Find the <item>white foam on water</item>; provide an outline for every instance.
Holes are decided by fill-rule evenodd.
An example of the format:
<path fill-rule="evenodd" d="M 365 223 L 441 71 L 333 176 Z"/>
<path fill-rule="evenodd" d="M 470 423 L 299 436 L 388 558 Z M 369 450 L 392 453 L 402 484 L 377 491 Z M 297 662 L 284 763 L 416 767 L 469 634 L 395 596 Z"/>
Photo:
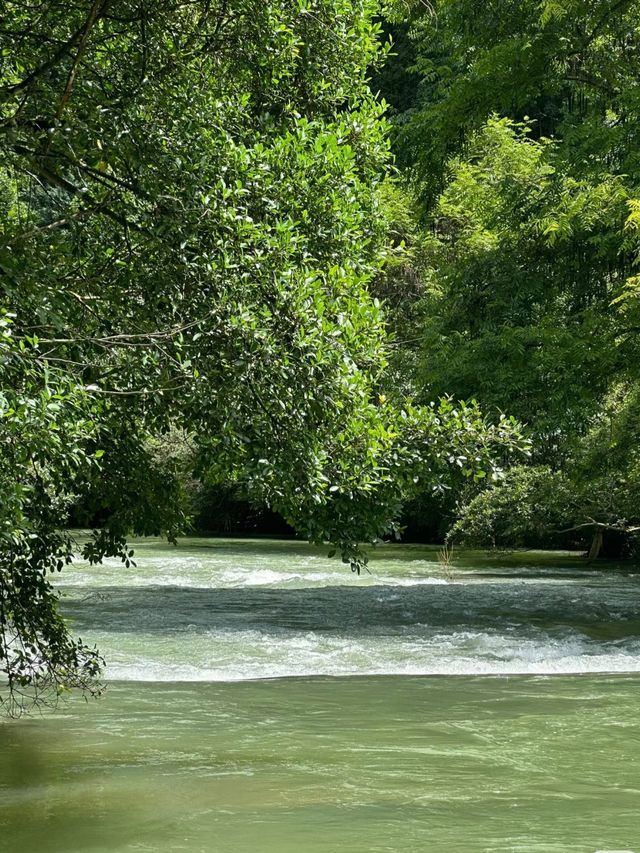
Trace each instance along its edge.
<path fill-rule="evenodd" d="M 470 661 L 452 666 L 444 665 L 421 666 L 417 664 L 407 664 L 403 666 L 377 666 L 361 667 L 357 669 L 322 666 L 297 667 L 279 666 L 235 666 L 229 669 L 222 667 L 206 669 L 181 665 L 160 664 L 152 661 L 139 665 L 110 663 L 105 672 L 107 680 L 114 681 L 179 682 L 236 682 L 280 678 L 325 676 L 336 677 L 390 675 L 433 676 L 506 676 L 529 675 L 562 675 L 632 673 L 640 672 L 640 664 L 625 657 L 604 656 L 587 661 L 568 658 L 550 663 L 542 662 L 535 665 L 489 665 L 476 661 Z"/>
<path fill-rule="evenodd" d="M 107 560 L 99 567 L 78 563 L 68 566 L 58 581 L 66 587 L 79 588 L 114 586 L 123 587 L 176 586 L 184 588 L 208 588 L 275 587 L 275 588 L 348 585 L 353 586 L 390 585 L 405 586 L 444 585 L 448 583 L 446 579 L 429 574 L 418 574 L 414 565 L 412 575 L 406 576 L 377 572 L 375 567 L 356 576 L 342 563 L 331 564 L 327 559 L 309 557 L 304 560 L 289 561 L 281 568 L 268 563 L 264 566 L 229 565 L 229 559 L 174 558 L 168 561 L 156 558 L 146 559 L 137 566 L 127 569 L 117 560 Z M 426 564 L 433 571 L 433 564 Z"/>
<path fill-rule="evenodd" d="M 157 681 L 235 681 L 296 676 L 401 675 L 486 675 L 610 673 L 640 671 L 640 642 L 621 650 L 615 643 L 597 644 L 575 635 L 563 639 L 541 638 L 524 640 L 492 633 L 467 631 L 418 636 L 409 634 L 403 636 L 363 635 L 358 637 L 332 636 L 319 632 L 227 631 L 166 639 L 160 645 L 155 637 L 131 637 L 131 654 L 125 652 L 126 640 L 110 650 L 106 645 L 115 638 L 105 635 L 97 640 L 109 662 L 107 677 L 114 680 Z M 146 647 L 152 654 L 139 654 L 134 650 Z"/>
<path fill-rule="evenodd" d="M 451 580 L 430 560 L 376 560 L 369 572 L 356 577 L 344 565 L 325 556 L 265 549 L 246 547 L 140 553 L 138 566 L 127 569 L 114 559 L 94 568 L 78 563 L 66 568 L 61 579 L 72 596 L 65 602 L 85 642 L 96 643 L 108 662 L 108 679 L 144 681 L 225 681 L 315 675 L 490 675 L 640 672 L 640 636 L 633 634 L 639 587 L 638 580 L 555 575 L 540 581 L 519 576 L 488 580 L 469 571 Z M 599 630 L 603 626 L 618 636 L 613 640 Z"/>

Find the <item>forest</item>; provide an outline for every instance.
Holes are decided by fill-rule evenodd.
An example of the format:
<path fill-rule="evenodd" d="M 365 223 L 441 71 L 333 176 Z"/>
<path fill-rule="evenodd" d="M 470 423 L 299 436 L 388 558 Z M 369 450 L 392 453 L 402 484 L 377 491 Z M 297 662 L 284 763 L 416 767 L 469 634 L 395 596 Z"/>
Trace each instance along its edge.
<path fill-rule="evenodd" d="M 90 564 L 116 556 L 128 569 L 135 559 L 128 537 L 161 534 L 172 541 L 190 531 L 289 530 L 325 548 L 358 573 L 367 566 L 367 545 L 395 537 L 484 548 L 574 548 L 596 557 L 635 557 L 640 529 L 640 115 L 640 12 L 631 0 L 510 0 L 377 3 L 373 0 L 65 0 L 1 0 L 0 22 L 0 664 L 13 690 L 92 685 L 101 667 L 100 653 L 74 636 L 61 616 L 52 576 L 72 563 L 77 544 L 69 527 L 93 528 L 81 551 Z"/>

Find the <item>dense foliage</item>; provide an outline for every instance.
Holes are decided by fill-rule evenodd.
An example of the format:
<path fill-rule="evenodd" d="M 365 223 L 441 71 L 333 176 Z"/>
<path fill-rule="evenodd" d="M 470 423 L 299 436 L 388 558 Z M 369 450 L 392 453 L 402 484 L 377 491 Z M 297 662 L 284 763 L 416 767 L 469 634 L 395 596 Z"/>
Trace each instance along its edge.
<path fill-rule="evenodd" d="M 585 544 L 594 557 L 603 543 L 618 553 L 631 549 L 640 518 L 638 498 L 638 328 L 639 129 L 640 15 L 636 4 L 618 0 L 524 1 L 501 0 L 482 5 L 464 0 L 441 0 L 433 4 L 398 3 L 388 25 L 397 47 L 376 81 L 391 104 L 394 145 L 408 214 L 414 209 L 409 258 L 417 285 L 412 295 L 405 290 L 406 272 L 397 277 L 413 321 L 397 363 L 404 365 L 403 348 L 410 352 L 409 381 L 415 384 L 417 396 L 427 400 L 444 392 L 478 400 L 484 409 L 510 412 L 526 423 L 533 440 L 532 469 L 520 469 L 487 490 L 465 487 L 439 508 L 444 517 L 459 518 L 451 534 L 468 542 L 506 545 Z"/>
<path fill-rule="evenodd" d="M 328 543 L 356 571 L 367 559 L 360 545 L 397 532 L 400 515 L 430 535 L 501 547 L 581 545 L 593 559 L 601 552 L 632 553 L 640 526 L 640 95 L 640 12 L 630 0 L 496 0 L 483 6 L 469 0 L 259 0 L 70 0 L 66 3 L 0 1 L 0 666 L 7 679 L 9 711 L 49 687 L 99 689 L 100 653 L 72 637 L 59 614 L 51 576 L 81 551 L 92 562 L 109 555 L 131 564 L 130 534 L 181 535 L 195 512 L 210 527 L 233 523 L 233 507 L 264 507 L 313 542 Z M 79 545 L 66 531 L 69 520 L 96 520 L 94 536 Z M 525 424 L 531 447 L 521 438 L 515 419 Z"/>
<path fill-rule="evenodd" d="M 425 408 L 385 397 L 381 386 L 387 362 L 383 309 L 367 287 L 383 258 L 386 232 L 379 191 L 389 157 L 381 106 L 369 91 L 365 75 L 381 60 L 375 0 L 92 0 L 0 2 L 0 485 L 0 666 L 8 681 L 7 707 L 12 710 L 51 687 L 95 687 L 99 653 L 70 637 L 48 576 L 70 561 L 77 545 L 64 531 L 72 504 L 104 522 L 81 550 L 91 562 L 117 554 L 129 566 L 126 535 L 162 533 L 174 539 L 186 526 L 185 480 L 195 472 L 202 482 L 240 482 L 246 494 L 273 507 L 313 542 L 331 541 L 354 570 L 365 560 L 359 544 L 392 531 L 403 499 L 418 488 L 442 489 L 455 471 L 476 479 L 498 471 L 510 449 L 524 447 L 512 422 L 505 418 L 488 427 L 476 406 L 443 402 Z M 186 452 L 167 452 L 176 435 L 184 437 Z"/>

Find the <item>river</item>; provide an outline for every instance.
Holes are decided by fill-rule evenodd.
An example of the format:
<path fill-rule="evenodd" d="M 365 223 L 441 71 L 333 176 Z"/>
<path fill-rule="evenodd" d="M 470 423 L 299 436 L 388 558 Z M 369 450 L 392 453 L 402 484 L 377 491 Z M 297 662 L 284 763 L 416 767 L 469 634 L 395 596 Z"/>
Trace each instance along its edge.
<path fill-rule="evenodd" d="M 69 566 L 60 578 L 65 612 L 84 641 L 96 642 L 108 660 L 108 689 L 101 700 L 86 703 L 77 697 L 41 717 L 0 724 L 0 850 L 7 853 L 124 853 L 128 851 L 183 851 L 187 853 L 531 853 L 594 853 L 599 850 L 640 851 L 640 577 L 630 568 L 592 569 L 556 555 L 466 556 L 450 570 L 438 564 L 435 548 L 383 545 L 360 578 L 321 551 L 297 542 L 191 539 L 174 548 L 153 540 L 135 544 L 137 565 Z"/>

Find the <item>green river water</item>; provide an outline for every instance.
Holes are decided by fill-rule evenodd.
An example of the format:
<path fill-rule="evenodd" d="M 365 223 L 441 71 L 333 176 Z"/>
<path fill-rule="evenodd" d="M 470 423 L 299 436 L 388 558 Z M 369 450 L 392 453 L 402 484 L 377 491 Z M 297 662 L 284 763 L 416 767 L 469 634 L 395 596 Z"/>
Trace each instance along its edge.
<path fill-rule="evenodd" d="M 177 549 L 152 541 L 136 545 L 137 567 L 72 565 L 60 578 L 65 611 L 82 639 L 96 641 L 109 661 L 107 694 L 95 703 L 74 699 L 44 716 L 0 724 L 0 852 L 5 853 L 124 853 L 128 851 L 184 851 L 190 853 L 551 853 L 640 852 L 640 576 L 628 569 L 591 570 L 565 558 L 529 554 L 502 561 L 480 556 L 457 561 L 452 573 L 439 566 L 434 549 L 409 546 L 379 548 L 368 574 L 358 577 L 321 552 L 296 542 L 185 540 Z"/>

